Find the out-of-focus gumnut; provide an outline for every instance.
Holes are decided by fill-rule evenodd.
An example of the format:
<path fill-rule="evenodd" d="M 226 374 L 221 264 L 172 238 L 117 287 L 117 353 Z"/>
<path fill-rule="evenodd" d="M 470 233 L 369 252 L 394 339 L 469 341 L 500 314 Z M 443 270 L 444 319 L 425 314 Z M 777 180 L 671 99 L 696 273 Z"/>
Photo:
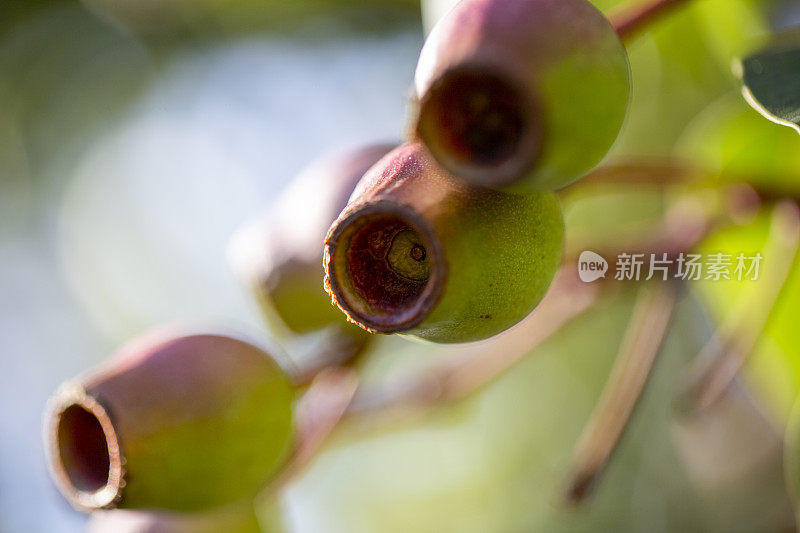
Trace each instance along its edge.
<path fill-rule="evenodd" d="M 44 433 L 51 473 L 60 491 L 74 507 L 85 511 L 105 508 L 158 509 L 193 511 L 227 504 L 254 494 L 284 462 L 291 446 L 293 388 L 288 378 L 269 353 L 245 341 L 226 335 L 163 331 L 147 335 L 127 345 L 102 366 L 61 386 L 47 404 Z"/>
<path fill-rule="evenodd" d="M 413 129 L 439 163 L 456 176 L 476 184 L 513 190 L 556 190 L 581 177 L 601 161 L 619 134 L 628 106 L 630 93 L 630 72 L 626 51 L 610 22 L 587 0 L 462 0 L 435 25 L 423 47 L 415 75 L 415 99 Z"/>
<path fill-rule="evenodd" d="M 330 230 L 325 242 L 325 284 L 334 301 L 351 320 L 367 330 L 383 333 L 402 332 L 436 342 L 466 342 L 490 337 L 517 323 L 537 305 L 545 293 L 561 261 L 564 226 L 559 203 L 554 193 L 512 194 L 472 185 L 454 177 L 436 163 L 421 143 L 413 143 L 396 148 L 369 171 L 354 192 L 350 202 Z"/>
<path fill-rule="evenodd" d="M 184 514 L 163 512 L 118 510 L 94 512 L 87 526 L 87 533 L 260 533 L 261 529 L 253 505 L 249 500 L 244 502 L 209 511 Z"/>
<path fill-rule="evenodd" d="M 265 215 L 247 225 L 235 235 L 231 247 L 231 261 L 240 278 L 253 288 L 263 312 L 272 327 L 294 335 L 328 330 L 323 337 L 325 346 L 335 349 L 340 356 L 346 358 L 361 350 L 369 338 L 369 334 L 346 321 L 344 316 L 332 305 L 323 287 L 322 244 L 329 227 L 345 206 L 356 185 L 366 171 L 395 146 L 388 144 L 373 144 L 334 152 L 321 157 L 304 170 L 277 199 Z M 301 213 L 303 218 L 301 223 L 297 218 Z"/>

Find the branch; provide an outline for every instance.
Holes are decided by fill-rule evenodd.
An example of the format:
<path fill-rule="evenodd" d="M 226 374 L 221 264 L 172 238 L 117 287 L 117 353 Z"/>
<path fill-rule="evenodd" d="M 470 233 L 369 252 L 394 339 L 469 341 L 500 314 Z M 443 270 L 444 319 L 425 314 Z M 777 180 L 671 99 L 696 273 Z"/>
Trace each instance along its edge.
<path fill-rule="evenodd" d="M 369 335 L 359 335 L 360 331 L 352 333 L 340 326 L 329 326 L 319 331 L 304 334 L 302 342 L 296 342 L 291 351 L 292 355 L 292 362 L 291 373 L 293 381 L 297 386 L 308 386 L 319 374 L 327 369 L 352 366 L 363 352 L 371 339 Z"/>
<path fill-rule="evenodd" d="M 345 414 L 352 401 L 358 386 L 355 370 L 343 368 L 330 368 L 321 371 L 312 381 L 304 395 L 298 400 L 296 420 L 295 444 L 287 464 L 276 479 L 271 482 L 265 493 L 272 493 L 274 489 L 285 486 L 289 481 L 301 473 L 314 457 Z"/>
<path fill-rule="evenodd" d="M 743 299 L 737 308 L 722 325 L 709 343 L 703 348 L 690 372 L 687 386 L 679 397 L 679 405 L 683 411 L 696 413 L 701 412 L 713 406 L 732 381 L 754 349 L 766 326 L 798 257 L 798 241 L 800 237 L 800 213 L 795 202 L 787 200 L 778 204 L 773 211 L 770 234 L 765 250 L 764 282 L 753 288 L 754 294 L 749 298 Z"/>
<path fill-rule="evenodd" d="M 588 248 L 611 262 L 621 253 L 638 254 L 667 254 L 668 258 L 674 261 L 681 253 L 689 252 L 711 233 L 729 223 L 726 216 L 713 217 L 693 202 L 680 202 L 670 208 L 656 228 L 646 228 L 642 234 L 632 236 L 628 239 L 617 239 L 613 246 L 597 247 L 589 247 L 587 243 L 571 243 L 565 253 L 565 263 L 577 263 L 580 253 Z"/>
<path fill-rule="evenodd" d="M 465 397 L 497 378 L 568 323 L 592 307 L 603 290 L 610 290 L 617 285 L 599 280 L 591 284 L 578 281 L 574 251 L 569 252 L 547 296 L 532 314 L 512 329 L 487 341 L 437 348 L 438 357 L 446 361 L 434 367 L 405 376 L 394 383 L 376 388 L 359 385 L 354 370 L 340 368 L 330 368 L 319 372 L 299 402 L 296 445 L 288 466 L 273 486 L 283 486 L 306 467 L 337 425 L 344 420 L 409 407 L 423 409 Z M 578 500 L 608 460 L 626 424 L 648 375 L 654 353 L 663 336 L 674 299 L 671 287 L 667 293 L 650 288 L 641 295 L 636 316 L 641 316 L 632 322 L 611 381 L 595 414 L 600 421 L 592 423 L 594 437 L 586 436 L 577 460 L 576 475 L 570 491 Z M 667 214 L 655 235 L 644 235 L 642 242 L 632 243 L 624 251 L 629 252 L 650 251 L 677 254 L 691 249 L 720 222 L 678 205 Z M 642 359 L 637 361 L 628 351 L 635 349 Z M 639 329 L 646 326 L 647 331 L 636 333 Z M 601 432 L 604 427 L 610 432 Z"/>
<path fill-rule="evenodd" d="M 630 0 L 632 1 L 614 9 L 608 16 L 617 33 L 624 40 L 629 41 L 647 26 L 653 23 L 681 5 L 688 4 L 689 0 Z"/>
<path fill-rule="evenodd" d="M 699 189 L 704 188 L 720 189 L 733 210 L 748 213 L 763 205 L 773 205 L 787 198 L 800 201 L 800 197 L 781 190 L 750 182 L 757 181 L 758 176 L 744 174 L 724 173 L 724 183 L 719 182 L 719 172 L 696 166 L 677 158 L 666 158 L 636 158 L 618 161 L 598 167 L 580 180 L 560 190 L 561 195 L 599 186 L 647 186 L 664 188 L 679 187 Z"/>
<path fill-rule="evenodd" d="M 577 446 L 572 471 L 567 490 L 567 499 L 574 503 L 584 500 L 592 490 L 599 476 L 606 467 L 624 432 L 639 401 L 666 333 L 675 306 L 676 290 L 673 284 L 655 280 L 642 287 L 618 355 L 608 381 Z"/>
<path fill-rule="evenodd" d="M 550 291 L 535 312 L 516 327 L 490 340 L 464 345 L 441 347 L 439 353 L 450 361 L 433 368 L 407 376 L 394 385 L 373 390 L 359 384 L 354 369 L 332 368 L 321 371 L 298 402 L 295 445 L 286 467 L 262 494 L 268 495 L 285 486 L 304 470 L 336 427 L 345 419 L 380 413 L 411 406 L 425 408 L 464 397 L 499 376 L 571 320 L 590 308 L 596 300 L 599 291 L 597 285 L 582 283 L 564 267 L 559 273 Z"/>
<path fill-rule="evenodd" d="M 634 159 L 607 164 L 598 167 L 581 179 L 562 190 L 567 191 L 583 188 L 588 185 L 601 185 L 605 184 L 624 185 L 652 185 L 657 186 L 690 185 L 703 182 L 708 177 L 709 173 L 686 163 L 675 158 Z"/>
<path fill-rule="evenodd" d="M 500 376 L 572 320 L 580 316 L 594 305 L 603 290 L 611 290 L 616 285 L 599 280 L 594 283 L 583 283 L 577 278 L 576 258 L 568 255 L 546 296 L 534 312 L 519 324 L 506 332 L 483 342 L 437 347 L 437 358 L 445 361 L 437 366 L 402 377 L 392 384 L 373 388 L 358 384 L 354 371 L 337 368 L 323 370 L 312 382 L 299 404 L 296 445 L 286 470 L 272 486 L 281 487 L 304 469 L 332 431 L 343 420 L 410 408 L 425 410 L 442 403 L 461 399 Z M 666 249 L 688 250 L 705 234 L 708 227 L 707 220 L 690 216 L 678 209 L 655 238 L 632 248 L 658 251 Z M 675 226 L 677 221 L 688 222 L 689 226 Z M 676 237 L 679 241 L 667 246 L 667 241 Z"/>

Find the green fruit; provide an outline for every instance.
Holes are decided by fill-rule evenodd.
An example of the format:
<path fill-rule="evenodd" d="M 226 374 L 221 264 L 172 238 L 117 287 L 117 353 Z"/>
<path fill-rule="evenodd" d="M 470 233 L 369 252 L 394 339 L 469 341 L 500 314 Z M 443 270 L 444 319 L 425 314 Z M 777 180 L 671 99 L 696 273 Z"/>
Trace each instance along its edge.
<path fill-rule="evenodd" d="M 45 435 L 53 478 L 63 495 L 78 509 L 122 508 L 194 511 L 227 504 L 253 495 L 284 462 L 291 442 L 293 389 L 286 375 L 267 352 L 237 338 L 210 334 L 185 334 L 165 332 L 144 337 L 126 346 L 103 366 L 62 386 L 49 402 L 46 414 Z"/>
<path fill-rule="evenodd" d="M 263 312 L 273 329 L 288 335 L 300 335 L 326 330 L 324 344 L 344 356 L 353 355 L 362 349 L 370 336 L 363 330 L 347 322 L 342 314 L 330 304 L 330 298 L 323 289 L 322 243 L 330 225 L 345 206 L 357 183 L 368 169 L 394 147 L 387 144 L 373 144 L 330 153 L 318 159 L 301 172 L 273 204 L 265 217 L 249 224 L 234 237 L 232 249 L 236 269 L 242 279 L 252 287 Z"/>
<path fill-rule="evenodd" d="M 379 333 L 401 332 L 436 342 L 465 342 L 488 338 L 516 324 L 540 302 L 561 262 L 564 227 L 559 203 L 554 193 L 534 192 L 528 195 L 511 194 L 464 183 L 437 165 L 419 142 L 397 148 L 373 167 L 364 177 L 344 211 L 331 228 L 325 243 L 325 283 L 334 301 L 358 326 Z"/>
<path fill-rule="evenodd" d="M 626 51 L 608 20 L 587 0 L 463 0 L 438 22 L 426 40 L 416 69 L 414 130 L 440 164 L 460 178 L 481 185 L 518 190 L 550 190 L 560 188 L 581 177 L 601 161 L 617 137 L 627 110 L 630 92 L 630 74 Z"/>

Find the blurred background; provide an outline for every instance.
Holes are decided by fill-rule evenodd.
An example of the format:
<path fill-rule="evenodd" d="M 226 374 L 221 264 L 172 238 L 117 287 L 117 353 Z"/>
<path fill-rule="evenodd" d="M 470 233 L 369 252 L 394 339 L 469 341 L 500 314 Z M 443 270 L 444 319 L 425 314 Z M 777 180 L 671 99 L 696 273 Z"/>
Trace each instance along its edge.
<path fill-rule="evenodd" d="M 403 127 L 405 99 L 422 39 L 417 6 L 399 1 L 376 6 L 329 2 L 239 2 L 229 7 L 223 2 L 171 2 L 177 11 L 170 20 L 154 2 L 134 2 L 143 12 L 115 16 L 117 3 L 3 1 L 0 5 L 0 301 L 0 404 L 0 531 L 81 531 L 84 519 L 63 501 L 49 480 L 43 459 L 40 425 L 44 403 L 59 382 L 93 365 L 128 338 L 162 322 L 199 321 L 260 331 L 263 327 L 254 303 L 234 279 L 226 263 L 226 244 L 234 229 L 256 213 L 299 170 L 320 152 L 354 142 L 397 138 Z M 190 13 L 208 8 L 199 20 L 186 20 Z M 259 21 L 248 14 L 260 10 Z"/>
<path fill-rule="evenodd" d="M 234 278 L 225 258 L 233 230 L 257 214 L 303 166 L 321 153 L 353 143 L 399 139 L 404 132 L 406 101 L 425 30 L 447 3 L 406 0 L 239 0 L 3 0 L 0 4 L 0 472 L 0 532 L 81 532 L 87 519 L 70 508 L 50 482 L 43 457 L 40 419 L 47 398 L 61 381 L 92 366 L 129 338 L 160 323 L 186 321 L 228 326 L 262 337 L 268 335 L 254 301 Z M 565 509 L 558 496 L 573 445 L 600 392 L 630 314 L 633 297 L 623 290 L 475 397 L 409 421 L 391 421 L 339 432 L 311 468 L 283 494 L 277 508 L 291 531 L 769 531 L 794 527 L 781 473 L 781 421 L 798 387 L 795 363 L 763 354 L 749 382 L 769 385 L 763 398 L 738 382 L 711 423 L 674 423 L 670 408 L 679 376 L 713 332 L 714 304 L 723 309 L 727 302 L 711 288 L 685 293 L 653 383 L 620 452 L 592 502 L 585 509 Z M 700 0 L 633 44 L 634 99 L 626 127 L 612 158 L 717 157 L 716 151 L 698 149 L 699 140 L 731 116 L 757 117 L 740 98 L 729 62 L 774 28 L 800 21 L 800 3 L 759 0 Z M 595 197 L 566 205 L 572 238 L 589 239 L 586 228 L 614 236 L 621 226 L 646 224 L 661 212 L 662 193 L 615 191 L 605 201 L 634 206 L 602 232 L 594 215 L 609 208 Z M 433 349 L 402 339 L 382 338 L 366 372 L 376 378 L 429 362 Z M 796 173 L 800 150 L 789 129 L 775 134 L 793 155 L 773 183 Z M 602 10 L 618 2 L 597 0 Z"/>

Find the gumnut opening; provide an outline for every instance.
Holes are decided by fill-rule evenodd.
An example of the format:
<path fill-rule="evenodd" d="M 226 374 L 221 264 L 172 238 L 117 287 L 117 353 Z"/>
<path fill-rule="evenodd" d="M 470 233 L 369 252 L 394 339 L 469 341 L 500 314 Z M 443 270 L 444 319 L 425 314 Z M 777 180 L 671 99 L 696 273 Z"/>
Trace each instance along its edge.
<path fill-rule="evenodd" d="M 487 186 L 497 186 L 510 184 L 524 177 L 538 162 L 543 138 L 542 119 L 537 106 L 522 83 L 504 72 L 477 66 L 460 66 L 444 71 L 421 97 L 416 126 L 416 133 L 440 164 L 462 179 Z"/>
<path fill-rule="evenodd" d="M 425 319 L 440 296 L 443 281 L 444 261 L 437 238 L 426 222 L 409 208 L 387 202 L 381 202 L 360 207 L 335 223 L 326 242 L 326 288 L 331 295 L 335 304 L 345 312 L 350 320 L 370 331 L 384 333 L 398 332 L 413 328 Z"/>
<path fill-rule="evenodd" d="M 92 398 L 72 391 L 65 391 L 56 395 L 48 412 L 50 461 L 55 480 L 61 492 L 73 506 L 81 510 L 93 510 L 111 506 L 119 495 L 122 479 L 122 463 L 116 436 L 110 419 L 104 408 Z"/>

